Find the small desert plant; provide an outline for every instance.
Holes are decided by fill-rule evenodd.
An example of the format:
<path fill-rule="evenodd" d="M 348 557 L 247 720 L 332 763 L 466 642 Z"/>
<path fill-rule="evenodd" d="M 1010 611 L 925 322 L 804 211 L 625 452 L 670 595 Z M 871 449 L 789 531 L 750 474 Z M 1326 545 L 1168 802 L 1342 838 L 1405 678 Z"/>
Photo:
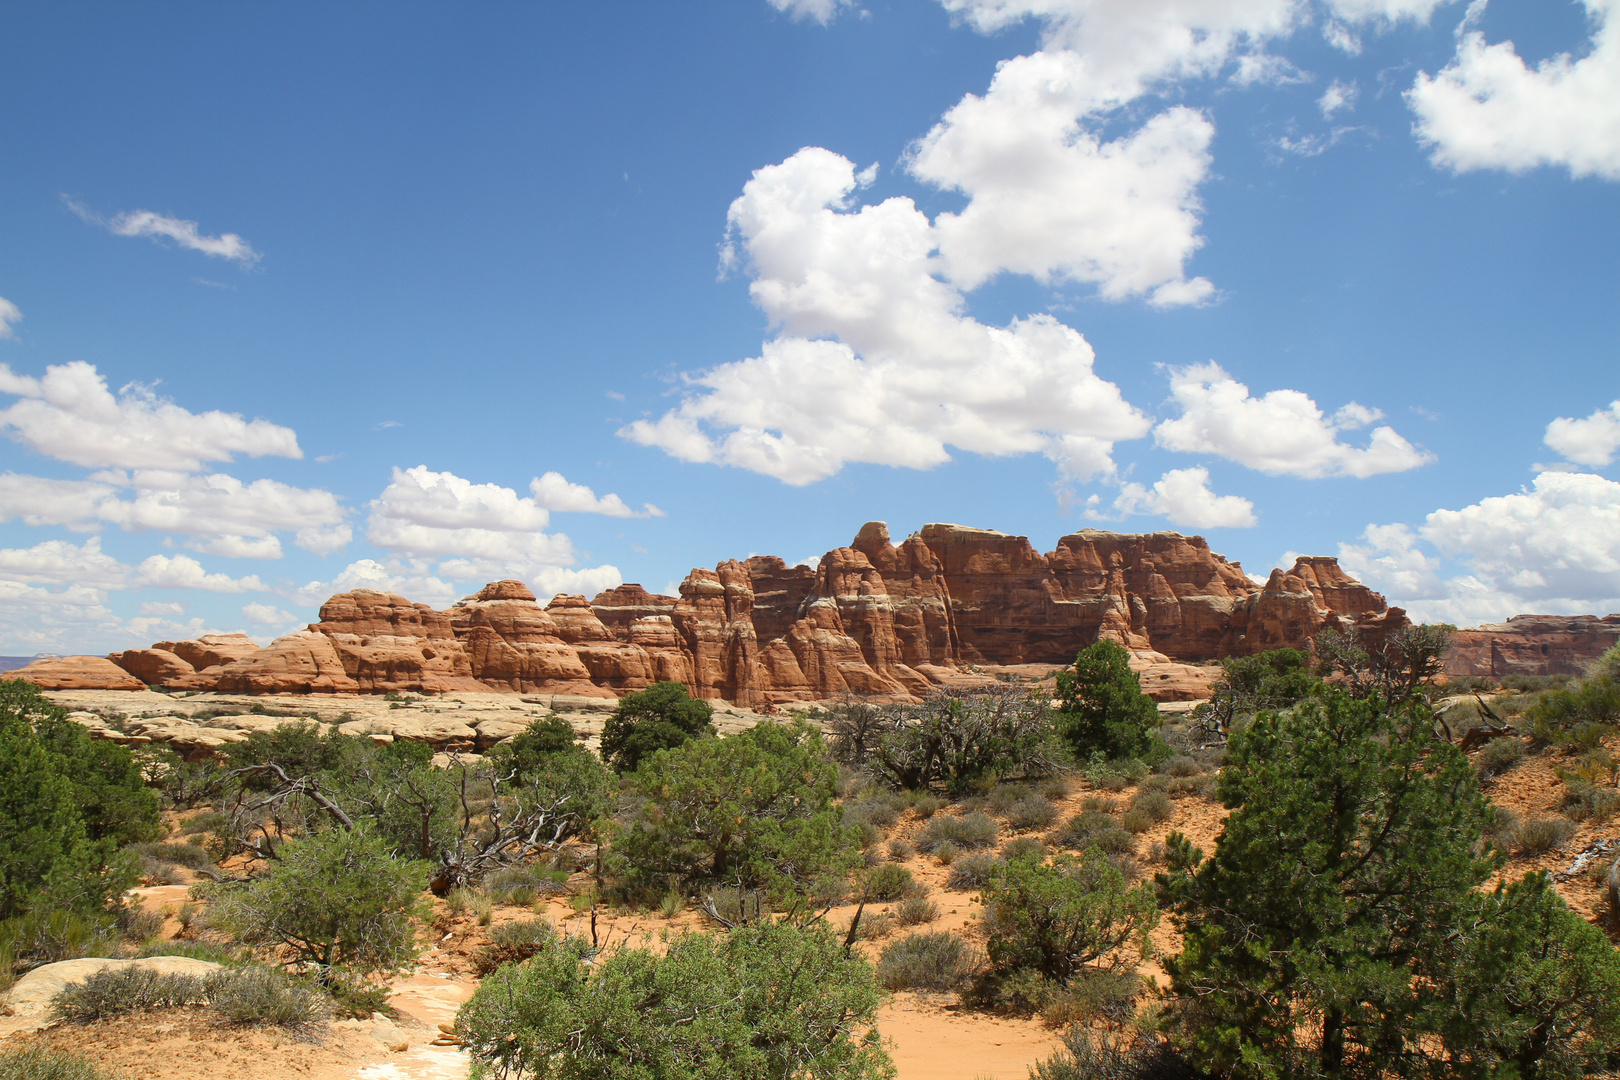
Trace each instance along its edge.
<path fill-rule="evenodd" d="M 1131 834 L 1141 834 L 1153 828 L 1157 823 L 1153 817 L 1145 811 L 1133 808 L 1122 814 L 1119 819 L 1120 827 Z"/>
<path fill-rule="evenodd" d="M 1560 813 L 1573 821 L 1590 820 L 1597 823 L 1605 822 L 1620 809 L 1620 789 L 1571 778 L 1566 781 L 1567 787 Z"/>
<path fill-rule="evenodd" d="M 1010 807 L 1006 813 L 1006 817 L 1010 826 L 1017 831 L 1042 830 L 1051 826 L 1058 819 L 1059 811 L 1055 804 L 1040 794 L 1031 794 Z"/>
<path fill-rule="evenodd" d="M 684 911 L 686 904 L 686 898 L 678 891 L 672 891 L 665 894 L 659 903 L 659 914 L 666 919 L 673 919 L 677 917 Z"/>
<path fill-rule="evenodd" d="M 973 973 L 977 961 L 962 938 L 947 932 L 919 932 L 886 946 L 876 966 L 877 980 L 890 991 L 905 989 L 947 991 L 960 988 Z"/>
<path fill-rule="evenodd" d="M 161 956 L 182 956 L 224 965 L 240 964 L 244 958 L 241 950 L 215 942 L 177 939 L 147 941 L 136 954 L 141 958 Z"/>
<path fill-rule="evenodd" d="M 877 940 L 887 936 L 894 931 L 895 921 L 892 916 L 886 913 L 864 913 L 861 918 L 857 931 L 858 940 Z"/>
<path fill-rule="evenodd" d="M 125 940 L 134 943 L 139 943 L 155 936 L 163 929 L 165 918 L 161 912 L 149 910 L 143 907 L 133 905 L 122 908 L 118 913 L 116 924 Z"/>
<path fill-rule="evenodd" d="M 93 973 L 82 982 L 69 984 L 51 1000 L 51 1014 L 54 1019 L 77 1023 L 86 1023 L 138 1011 L 189 1005 L 205 1000 L 204 981 L 194 976 L 160 972 L 142 965 L 130 965 L 118 968 L 107 967 Z"/>
<path fill-rule="evenodd" d="M 500 924 L 491 928 L 488 934 L 488 942 L 475 961 L 475 970 L 481 977 L 505 963 L 520 963 L 550 946 L 556 938 L 555 930 L 549 922 L 539 919 L 529 919 Z"/>
<path fill-rule="evenodd" d="M 179 826 L 184 836 L 189 837 L 220 833 L 229 829 L 230 820 L 227 815 L 218 811 L 205 811 L 187 819 Z"/>
<path fill-rule="evenodd" d="M 1067 776 L 1055 775 L 1044 779 L 1036 783 L 1035 790 L 1044 797 L 1053 800 L 1061 800 L 1067 798 L 1070 793 L 1071 785 Z"/>
<path fill-rule="evenodd" d="M 951 865 L 960 854 L 960 849 L 953 841 L 945 840 L 935 847 L 932 853 L 939 864 L 945 866 Z"/>
<path fill-rule="evenodd" d="M 983 813 L 975 812 L 960 817 L 950 816 L 939 816 L 932 819 L 917 841 L 917 847 L 924 852 L 934 852 L 940 844 L 949 841 L 961 849 L 978 849 L 992 846 L 998 838 L 999 829 L 994 820 Z"/>
<path fill-rule="evenodd" d="M 242 1025 L 266 1024 L 296 1031 L 306 1031 L 326 1019 L 330 1008 L 327 996 L 309 982 L 291 976 L 280 969 L 257 965 L 215 971 L 202 982 L 207 1004 L 229 1022 Z"/>
<path fill-rule="evenodd" d="M 0 1080 L 113 1080 L 112 1075 L 84 1058 L 62 1052 L 44 1048 L 22 1048 L 0 1051 Z"/>
<path fill-rule="evenodd" d="M 1089 971 L 1071 979 L 1068 985 L 1060 988 L 1048 984 L 1040 1010 L 1043 1022 L 1049 1027 L 1066 1027 L 1073 1024 L 1084 1024 L 1100 1020 L 1115 1026 L 1130 1018 L 1137 998 L 1143 990 L 1143 980 L 1133 970 L 1117 971 Z"/>
<path fill-rule="evenodd" d="M 1507 771 L 1522 760 L 1527 752 L 1522 739 L 1514 737 L 1500 737 L 1487 742 L 1475 757 L 1474 766 L 1477 773 L 1482 779 L 1498 775 Z"/>
<path fill-rule="evenodd" d="M 1131 802 L 1131 810 L 1145 813 L 1156 823 L 1161 823 L 1170 819 L 1174 812 L 1174 805 L 1169 795 L 1162 791 L 1145 790 L 1139 792 Z"/>
<path fill-rule="evenodd" d="M 869 869 L 861 878 L 861 894 L 867 899 L 873 901 L 891 901 L 900 899 L 915 887 L 914 875 L 907 869 L 890 861 Z"/>
<path fill-rule="evenodd" d="M 213 869 L 215 864 L 212 857 L 206 849 L 194 843 L 152 842 L 144 842 L 127 845 L 124 850 L 146 858 L 183 866 L 193 870 Z"/>
<path fill-rule="evenodd" d="M 1070 819 L 1057 834 L 1057 840 L 1065 846 L 1079 850 L 1084 850 L 1095 847 L 1107 854 L 1129 853 L 1135 849 L 1135 837 L 1109 815 L 1093 811 L 1079 814 Z"/>
<path fill-rule="evenodd" d="M 138 861 L 140 878 L 145 884 L 154 886 L 183 884 L 186 880 L 177 865 L 143 856 Z"/>
<path fill-rule="evenodd" d="M 495 903 L 516 906 L 530 906 L 543 896 L 566 892 L 566 873 L 538 866 L 521 866 L 501 869 L 489 875 L 483 882 L 484 893 Z"/>
<path fill-rule="evenodd" d="M 1148 1040 L 1133 1030 L 1101 1031 L 1082 1025 L 1073 1025 L 1064 1032 L 1060 1049 L 1050 1057 L 1030 1067 L 1030 1080 L 1190 1080 L 1200 1075 L 1167 1044 Z"/>
<path fill-rule="evenodd" d="M 366 1019 L 384 1008 L 390 992 L 388 985 L 369 981 L 336 979 L 325 988 L 334 1005 L 334 1012 L 345 1018 Z"/>
<path fill-rule="evenodd" d="M 1179 754 L 1163 760 L 1153 771 L 1173 777 L 1186 777 L 1200 774 L 1205 770 L 1196 759 L 1189 755 Z"/>
<path fill-rule="evenodd" d="M 1001 850 L 1001 859 L 1008 861 L 1023 859 L 1041 861 L 1045 859 L 1048 853 L 1046 846 L 1038 839 L 1028 836 L 1022 836 L 1009 841 Z"/>
<path fill-rule="evenodd" d="M 1574 823 L 1563 817 L 1552 817 L 1523 820 L 1514 827 L 1512 842 L 1515 852 L 1522 855 L 1536 856 L 1550 852 L 1564 843 L 1575 829 Z"/>
<path fill-rule="evenodd" d="M 920 819 L 927 820 L 932 818 L 944 803 L 938 797 L 931 795 L 923 795 L 913 800 L 912 807 Z"/>
<path fill-rule="evenodd" d="M 897 861 L 903 861 L 911 859 L 916 853 L 915 847 L 906 840 L 898 838 L 890 841 L 887 846 L 888 853 L 890 858 Z"/>
<path fill-rule="evenodd" d="M 997 872 L 1007 864 L 1003 860 L 985 855 L 972 855 L 957 860 L 952 866 L 946 886 L 951 889 L 966 889 L 981 888 L 988 884 Z"/>
<path fill-rule="evenodd" d="M 891 909 L 891 915 L 899 926 L 911 926 L 933 922 L 939 917 L 940 909 L 936 904 L 925 897 L 913 896 L 902 900 Z"/>

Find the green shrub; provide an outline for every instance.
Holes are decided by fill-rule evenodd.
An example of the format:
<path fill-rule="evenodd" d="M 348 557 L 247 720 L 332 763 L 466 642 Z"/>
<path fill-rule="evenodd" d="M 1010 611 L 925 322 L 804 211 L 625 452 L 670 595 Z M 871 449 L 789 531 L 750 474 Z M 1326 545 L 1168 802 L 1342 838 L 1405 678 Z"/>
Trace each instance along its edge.
<path fill-rule="evenodd" d="M 36 910 L 22 916 L 0 923 L 0 980 L 8 978 L 14 967 L 21 970 L 65 960 L 94 956 L 117 957 L 122 954 L 121 936 L 117 933 L 115 916 L 106 912 L 84 914 L 69 910 Z"/>
<path fill-rule="evenodd" d="M 613 768 L 621 773 L 634 772 L 643 761 L 660 750 L 673 750 L 694 738 L 713 735 L 712 717 L 713 709 L 707 702 L 691 698 L 684 684 L 664 680 L 644 690 L 624 696 L 605 724 L 601 738 L 601 756 Z"/>
<path fill-rule="evenodd" d="M 918 932 L 888 945 L 881 954 L 876 969 L 877 981 L 890 990 L 922 990 L 947 991 L 959 989 L 971 976 L 976 966 L 976 960 L 969 947 L 959 936 L 946 932 Z"/>
<path fill-rule="evenodd" d="M 178 973 L 163 973 L 141 965 L 131 965 L 118 968 L 101 968 L 79 983 L 69 984 L 51 1000 L 52 1019 L 78 1023 L 87 1023 L 133 1012 L 201 1003 L 207 999 L 203 979 Z"/>
<path fill-rule="evenodd" d="M 264 876 L 243 884 L 228 882 L 202 887 L 211 904 L 209 922 L 245 943 L 289 956 L 294 963 L 324 973 L 338 965 L 362 973 L 394 972 L 412 961 L 419 950 L 414 936 L 418 918 L 425 914 L 421 895 L 426 876 L 425 866 L 391 856 L 384 842 L 359 830 L 335 828 L 283 846 L 280 858 Z"/>
<path fill-rule="evenodd" d="M 912 808 L 921 820 L 931 819 L 945 803 L 934 795 L 923 795 L 912 801 Z"/>
<path fill-rule="evenodd" d="M 982 813 L 974 812 L 960 817 L 945 815 L 932 818 L 917 840 L 917 848 L 926 853 L 936 852 L 941 844 L 949 842 L 959 849 L 980 849 L 994 845 L 999 835 L 999 828 L 993 819 Z"/>
<path fill-rule="evenodd" d="M 901 926 L 910 926 L 934 922 L 939 916 L 940 910 L 937 904 L 923 896 L 914 896 L 903 899 L 892 907 L 891 914 L 897 924 Z"/>
<path fill-rule="evenodd" d="M 899 837 L 890 841 L 887 846 L 888 853 L 891 859 L 898 861 L 907 861 L 916 855 L 916 848 L 909 842 Z"/>
<path fill-rule="evenodd" d="M 1149 935 L 1159 919 L 1151 885 L 1128 888 L 1123 874 L 1094 850 L 1077 859 L 1061 855 L 1051 866 L 1021 861 L 1008 864 L 996 874 L 984 894 L 988 954 L 993 976 L 1004 977 L 1025 969 L 1058 986 L 1066 986 L 1078 975 L 1096 970 L 1134 969 L 1135 963 L 1124 947 L 1134 944 L 1139 955 L 1147 955 Z"/>
<path fill-rule="evenodd" d="M 0 1080 L 114 1080 L 113 1074 L 105 1071 L 86 1059 L 63 1052 L 44 1048 L 20 1048 L 0 1050 Z"/>
<path fill-rule="evenodd" d="M 863 913 L 856 931 L 857 940 L 872 941 L 881 939 L 892 933 L 896 924 L 894 918 L 889 913 L 872 912 Z"/>
<path fill-rule="evenodd" d="M 278 969 L 257 965 L 213 971 L 204 981 L 203 990 L 208 1004 L 228 1022 L 241 1025 L 269 1025 L 296 1031 L 308 1031 L 326 1018 L 330 1008 L 327 996 L 317 988 Z"/>
<path fill-rule="evenodd" d="M 455 1031 L 475 1060 L 498 1075 L 577 1080 L 606 1076 L 650 1076 L 756 1080 L 792 1077 L 837 1077 L 841 1080 L 875 1080 L 893 1073 L 873 1025 L 882 996 L 869 962 L 845 953 L 842 940 L 825 924 L 768 923 L 749 925 L 723 934 L 688 934 L 673 938 L 665 955 L 626 946 L 585 962 L 589 949 L 561 939 L 523 964 L 503 967 L 490 974 L 459 1013 Z"/>
<path fill-rule="evenodd" d="M 1103 971 L 1095 970 L 1083 971 L 1071 978 L 1067 986 L 1059 987 L 1042 980 L 1035 994 L 1040 999 L 1037 1005 L 1046 1026 L 1055 1028 L 1101 1021 L 1115 1028 L 1130 1019 L 1134 1011 L 1135 1003 L 1145 987 L 1143 980 L 1133 969 Z"/>
<path fill-rule="evenodd" d="M 959 856 L 961 850 L 954 841 L 944 840 L 934 847 L 932 854 L 939 865 L 950 866 Z"/>
<path fill-rule="evenodd" d="M 137 903 L 130 904 L 118 910 L 115 917 L 115 924 L 125 940 L 134 943 L 143 942 L 161 932 L 166 921 L 162 912 L 145 908 Z"/>
<path fill-rule="evenodd" d="M 1574 831 L 1576 827 L 1572 821 L 1561 817 L 1525 819 L 1518 823 L 1513 830 L 1512 839 L 1513 850 L 1520 855 L 1535 856 L 1551 852 L 1563 844 Z"/>
<path fill-rule="evenodd" d="M 947 888 L 961 890 L 986 887 L 1000 869 L 1007 865 L 1005 861 L 988 855 L 971 855 L 956 860 L 952 865 L 947 881 Z"/>
<path fill-rule="evenodd" d="M 220 833 L 229 828 L 229 817 L 219 811 L 206 811 L 187 818 L 180 826 L 182 833 L 188 837 Z"/>
<path fill-rule="evenodd" d="M 891 862 L 885 862 L 867 871 L 861 877 L 861 894 L 870 901 L 895 901 L 907 895 L 917 886 L 910 870 Z"/>
<path fill-rule="evenodd" d="M 1150 1040 L 1133 1030 L 1099 1030 L 1081 1025 L 1072 1025 L 1063 1032 L 1061 1048 L 1048 1058 L 1030 1067 L 1030 1080 L 1197 1080 L 1202 1075 L 1176 1054 L 1168 1044 Z"/>

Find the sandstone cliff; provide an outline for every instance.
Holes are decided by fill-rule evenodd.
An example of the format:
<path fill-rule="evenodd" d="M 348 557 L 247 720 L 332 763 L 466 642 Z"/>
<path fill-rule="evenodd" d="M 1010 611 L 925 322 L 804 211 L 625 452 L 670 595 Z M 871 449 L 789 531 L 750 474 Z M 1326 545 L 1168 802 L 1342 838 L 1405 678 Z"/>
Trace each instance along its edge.
<path fill-rule="evenodd" d="M 1620 614 L 1603 617 L 1519 615 L 1502 624 L 1487 624 L 1455 632 L 1445 658 L 1445 673 L 1451 677 L 1482 676 L 1498 678 L 1511 675 L 1583 675 L 1590 664 L 1610 648 L 1620 644 Z"/>
<path fill-rule="evenodd" d="M 321 608 L 320 621 L 261 650 L 239 635 L 166 643 L 114 655 L 101 663 L 141 684 L 245 693 L 360 693 L 489 690 L 611 698 L 665 679 L 686 683 L 696 695 L 754 706 L 855 695 L 895 699 L 917 697 L 937 686 L 989 682 L 974 666 L 1067 665 L 1084 646 L 1105 638 L 1132 649 L 1140 666 L 1164 670 L 1144 684 L 1163 699 L 1202 695 L 1202 677 L 1185 665 L 1282 646 L 1304 647 L 1324 627 L 1354 628 L 1373 638 L 1405 623 L 1404 614 L 1343 572 L 1333 558 L 1305 557 L 1259 584 L 1196 538 L 1169 532 L 1130 535 L 1088 529 L 1062 538 L 1043 555 L 1024 537 L 948 524 L 931 524 L 896 545 L 881 521 L 863 526 L 850 545 L 827 553 L 814 568 L 760 555 L 690 572 L 674 598 L 628 584 L 588 599 L 562 594 L 543 607 L 519 581 L 495 582 L 443 612 L 390 593 L 360 590 L 334 595 Z M 21 673 L 49 687 L 52 673 L 30 667 Z"/>

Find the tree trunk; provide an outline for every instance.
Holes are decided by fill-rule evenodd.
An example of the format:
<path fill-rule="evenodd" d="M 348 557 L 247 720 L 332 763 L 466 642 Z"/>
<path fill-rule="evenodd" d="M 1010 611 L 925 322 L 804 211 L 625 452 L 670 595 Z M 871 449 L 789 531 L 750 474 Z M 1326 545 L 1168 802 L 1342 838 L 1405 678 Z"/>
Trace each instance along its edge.
<path fill-rule="evenodd" d="M 1320 1050 L 1320 1062 L 1323 1075 L 1336 1078 L 1342 1074 L 1344 1053 L 1344 1032 L 1343 1013 L 1337 1008 L 1328 1008 L 1324 1015 L 1322 1027 Z"/>

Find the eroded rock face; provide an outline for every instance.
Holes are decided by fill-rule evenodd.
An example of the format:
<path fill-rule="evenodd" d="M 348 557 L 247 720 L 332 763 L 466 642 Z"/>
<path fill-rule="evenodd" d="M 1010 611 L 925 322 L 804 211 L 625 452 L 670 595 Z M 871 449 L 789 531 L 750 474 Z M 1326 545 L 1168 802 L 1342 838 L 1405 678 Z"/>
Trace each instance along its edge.
<path fill-rule="evenodd" d="M 1593 661 L 1620 642 L 1620 614 L 1602 617 L 1517 615 L 1505 622 L 1456 631 L 1444 659 L 1446 674 L 1451 677 L 1484 676 L 1499 678 L 1510 675 L 1582 675 Z"/>
<path fill-rule="evenodd" d="M 1082 529 L 1042 555 L 1023 537 L 957 525 L 931 524 L 896 545 L 881 521 L 864 525 L 849 546 L 828 552 L 813 568 L 762 555 L 691 571 L 674 598 L 628 583 L 594 598 L 561 594 L 543 608 L 521 581 L 497 581 L 442 612 L 385 591 L 356 590 L 331 597 L 316 624 L 260 650 L 242 635 L 218 635 L 119 654 L 96 675 L 185 689 L 264 693 L 500 690 L 610 699 L 665 679 L 684 683 L 697 695 L 751 706 L 859 695 L 882 699 L 915 698 L 940 685 L 971 686 L 988 680 L 974 665 L 1063 665 L 1096 640 L 1113 640 L 1134 651 L 1150 693 L 1170 701 L 1203 695 L 1208 681 L 1199 662 L 1283 646 L 1304 647 L 1324 627 L 1352 628 L 1371 639 L 1405 623 L 1404 613 L 1344 573 L 1332 558 L 1304 557 L 1261 584 L 1209 549 L 1204 539 L 1175 533 L 1125 534 Z"/>

